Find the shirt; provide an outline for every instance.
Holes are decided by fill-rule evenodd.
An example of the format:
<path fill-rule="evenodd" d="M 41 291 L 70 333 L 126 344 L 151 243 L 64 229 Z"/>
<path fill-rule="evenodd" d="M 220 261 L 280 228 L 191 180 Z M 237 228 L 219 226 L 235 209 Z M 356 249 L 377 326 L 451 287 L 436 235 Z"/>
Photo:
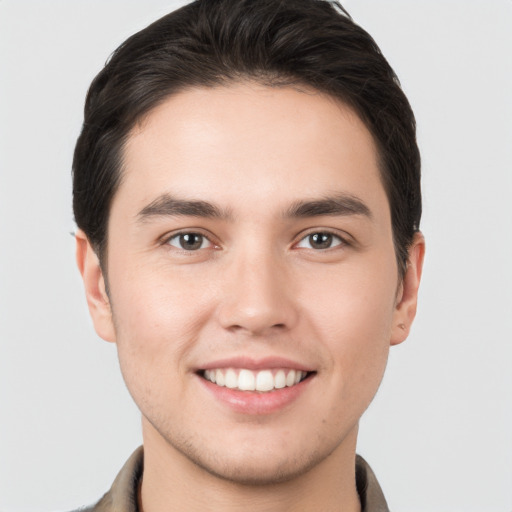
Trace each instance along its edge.
<path fill-rule="evenodd" d="M 143 447 L 139 447 L 130 457 L 117 476 L 111 488 L 96 505 L 80 510 L 80 512 L 138 512 L 138 500 L 137 495 L 140 481 L 143 471 Z M 385 498 L 378 482 L 371 468 L 361 456 L 356 455 L 356 484 L 361 504 L 361 512 L 389 512 Z"/>

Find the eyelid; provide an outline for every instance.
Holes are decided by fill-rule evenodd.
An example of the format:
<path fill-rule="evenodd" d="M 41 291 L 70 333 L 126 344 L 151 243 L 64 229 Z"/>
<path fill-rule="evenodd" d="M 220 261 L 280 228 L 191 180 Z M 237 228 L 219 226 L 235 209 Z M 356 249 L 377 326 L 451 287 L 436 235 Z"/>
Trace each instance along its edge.
<path fill-rule="evenodd" d="M 332 228 L 327 228 L 317 227 L 308 229 L 302 232 L 297 236 L 297 240 L 292 244 L 292 248 L 296 248 L 301 242 L 311 235 L 319 233 L 331 235 L 339 240 L 341 242 L 331 247 L 323 250 L 310 248 L 316 252 L 328 251 L 340 247 L 352 246 L 355 243 L 352 238 L 348 233 L 340 233 L 340 231 Z M 187 253 L 196 252 L 198 251 L 189 251 L 170 245 L 170 241 L 175 238 L 185 234 L 195 234 L 200 235 L 206 239 L 209 243 L 209 247 L 198 250 L 211 249 L 220 249 L 220 243 L 216 241 L 214 236 L 201 228 L 193 228 L 186 228 L 167 233 L 159 238 L 159 245 L 166 245 L 175 249 Z"/>
<path fill-rule="evenodd" d="M 310 236 L 316 234 L 327 234 L 339 239 L 340 243 L 326 249 L 321 249 L 305 248 L 299 247 L 299 249 L 308 249 L 312 250 L 316 252 L 325 252 L 334 249 L 342 247 L 352 246 L 353 242 L 351 241 L 351 237 L 346 233 L 341 233 L 337 230 L 330 228 L 326 228 L 311 228 L 306 231 L 299 234 L 298 239 L 292 246 L 294 248 L 298 247 L 299 244 Z"/>
<path fill-rule="evenodd" d="M 218 248 L 220 245 L 213 240 L 213 235 L 206 233 L 203 229 L 199 228 L 186 228 L 168 233 L 159 238 L 159 245 L 166 245 L 184 253 L 199 252 L 197 251 L 202 250 L 214 248 Z M 190 234 L 200 235 L 208 241 L 210 246 L 206 248 L 199 249 L 196 251 L 188 251 L 182 248 L 177 247 L 170 244 L 171 240 L 180 236 L 181 235 L 185 235 Z"/>

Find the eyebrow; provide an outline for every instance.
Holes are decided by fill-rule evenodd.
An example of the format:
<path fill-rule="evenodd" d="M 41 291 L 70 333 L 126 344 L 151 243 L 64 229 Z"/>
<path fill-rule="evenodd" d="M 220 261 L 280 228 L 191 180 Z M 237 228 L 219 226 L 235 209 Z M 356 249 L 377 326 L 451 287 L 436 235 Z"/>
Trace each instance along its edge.
<path fill-rule="evenodd" d="M 285 213 L 285 217 L 292 218 L 301 218 L 321 216 L 339 216 L 360 215 L 365 216 L 372 220 L 373 217 L 371 211 L 365 203 L 355 196 L 344 194 L 337 194 L 333 196 L 328 196 L 321 199 L 298 201 L 292 204 Z"/>
<path fill-rule="evenodd" d="M 167 216 L 185 216 L 209 218 L 218 218 L 225 219 L 231 216 L 228 210 L 224 210 L 213 204 L 202 200 L 191 200 L 181 199 L 174 197 L 169 194 L 163 194 L 142 209 L 137 216 L 139 221 L 145 221 L 152 217 Z"/>
<path fill-rule="evenodd" d="M 320 199 L 302 200 L 294 202 L 284 213 L 284 218 L 302 218 L 322 216 L 338 216 L 361 215 L 372 218 L 372 213 L 363 201 L 354 196 L 345 194 L 338 194 Z M 180 199 L 166 193 L 158 197 L 140 211 L 137 215 L 138 220 L 142 222 L 152 217 L 173 216 L 186 216 L 206 218 L 228 219 L 232 217 L 230 211 L 222 209 L 212 203 L 201 200 L 192 200 Z"/>

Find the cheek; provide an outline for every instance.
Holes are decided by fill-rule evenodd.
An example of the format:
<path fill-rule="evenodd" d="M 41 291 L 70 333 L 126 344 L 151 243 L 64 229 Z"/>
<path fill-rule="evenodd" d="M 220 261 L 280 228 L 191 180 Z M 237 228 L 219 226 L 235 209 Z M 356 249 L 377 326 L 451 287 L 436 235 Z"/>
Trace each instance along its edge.
<path fill-rule="evenodd" d="M 336 387 L 340 387 L 346 395 L 353 397 L 366 394 L 368 404 L 379 385 L 386 365 L 390 343 L 396 295 L 396 266 L 393 259 L 387 267 L 383 259 L 380 265 L 368 265 L 361 269 L 351 268 L 345 272 L 331 273 L 325 293 L 318 296 L 317 300 L 309 302 L 315 305 L 314 310 L 310 309 L 310 320 L 328 357 L 329 364 L 336 369 L 332 374 L 333 378 L 338 380 Z"/>
<path fill-rule="evenodd" d="M 364 265 L 343 267 L 334 271 L 326 271 L 324 275 L 317 275 L 315 293 L 304 283 L 302 295 L 303 310 L 312 312 L 318 323 L 331 332 L 332 337 L 342 340 L 357 337 L 364 346 L 365 339 L 369 343 L 389 336 L 391 331 L 391 324 L 395 307 L 397 284 L 397 271 L 393 259 L 388 266 L 384 258 L 376 261 L 374 265 Z"/>
<path fill-rule="evenodd" d="M 121 335 L 121 343 L 124 338 L 129 338 L 133 344 L 144 343 L 145 349 L 157 348 L 159 343 L 166 344 L 170 339 L 179 344 L 180 340 L 188 334 L 193 334 L 200 322 L 201 318 L 207 311 L 208 296 L 206 286 L 190 272 L 179 272 L 171 268 L 149 264 L 139 268 L 118 268 L 114 276 L 115 280 L 112 287 L 113 294 L 112 301 L 116 329 Z"/>
<path fill-rule="evenodd" d="M 113 316 L 116 333 L 116 341 L 122 373 L 129 388 L 136 386 L 149 396 L 170 382 L 180 378 L 186 370 L 187 354 L 192 348 L 199 335 L 200 327 L 207 312 L 204 296 L 200 294 L 197 285 L 187 286 L 187 279 L 174 280 L 164 279 L 157 271 L 145 274 L 125 271 L 124 275 L 136 275 L 138 279 L 128 280 L 118 280 L 112 288 L 112 304 Z M 156 381 L 159 386 L 152 386 Z"/>

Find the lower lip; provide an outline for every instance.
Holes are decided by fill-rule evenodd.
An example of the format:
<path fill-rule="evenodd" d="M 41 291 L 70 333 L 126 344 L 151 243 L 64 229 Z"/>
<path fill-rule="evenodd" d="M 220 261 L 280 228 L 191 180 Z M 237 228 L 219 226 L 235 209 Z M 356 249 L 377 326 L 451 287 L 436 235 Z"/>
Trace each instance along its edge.
<path fill-rule="evenodd" d="M 267 415 L 283 409 L 297 400 L 310 384 L 314 376 L 311 375 L 296 385 L 267 392 L 245 391 L 219 386 L 211 382 L 200 376 L 198 378 L 202 384 L 217 400 L 226 405 L 232 410 L 237 413 L 248 415 Z"/>

